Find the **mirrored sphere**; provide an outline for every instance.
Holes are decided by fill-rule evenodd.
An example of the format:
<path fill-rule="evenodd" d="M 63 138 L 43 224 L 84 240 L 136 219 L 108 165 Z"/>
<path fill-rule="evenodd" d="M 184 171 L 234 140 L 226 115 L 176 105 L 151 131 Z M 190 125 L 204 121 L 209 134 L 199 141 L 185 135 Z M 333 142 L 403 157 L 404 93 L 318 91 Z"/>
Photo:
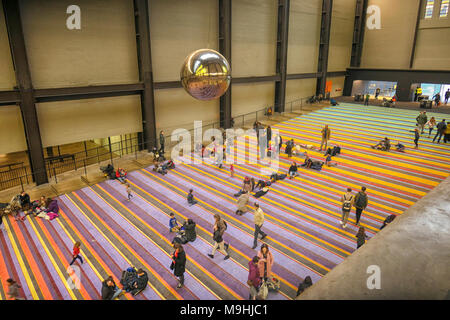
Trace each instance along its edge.
<path fill-rule="evenodd" d="M 181 82 L 185 90 L 193 97 L 200 100 L 211 100 L 216 99 L 223 95 L 228 88 L 231 81 L 231 72 L 229 63 L 221 54 L 214 50 L 208 49 L 201 49 L 193 52 L 188 56 L 186 58 L 182 66 L 180 74 Z"/>

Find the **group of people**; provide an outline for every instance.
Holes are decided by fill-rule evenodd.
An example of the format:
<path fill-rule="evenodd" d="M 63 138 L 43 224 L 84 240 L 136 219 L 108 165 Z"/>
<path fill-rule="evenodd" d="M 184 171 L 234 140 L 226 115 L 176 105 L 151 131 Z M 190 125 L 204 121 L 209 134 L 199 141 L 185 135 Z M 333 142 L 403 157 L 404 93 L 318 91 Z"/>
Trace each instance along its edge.
<path fill-rule="evenodd" d="M 436 128 L 436 133 L 433 139 L 434 143 L 437 138 L 437 143 L 440 143 L 441 138 L 443 137 L 444 144 L 450 141 L 450 122 L 443 119 L 438 124 L 434 116 L 429 119 L 429 121 L 427 116 L 426 111 L 422 111 L 416 118 L 417 123 L 416 126 L 417 132 L 418 130 L 420 134 L 424 134 L 425 127 L 429 130 L 428 134 L 428 138 L 430 138 L 432 132 L 435 126 Z"/>
<path fill-rule="evenodd" d="M 9 214 L 13 216 L 16 221 L 24 221 L 28 215 L 30 215 L 48 220 L 52 220 L 59 216 L 59 208 L 57 200 L 41 196 L 39 200 L 31 201 L 30 197 L 24 190 L 21 193 L 13 197 L 9 203 L 4 203 L 0 204 L 0 227 L 3 227 L 3 222 L 2 217 Z"/>
<path fill-rule="evenodd" d="M 113 300 L 123 295 L 128 292 L 135 296 L 143 291 L 146 287 L 149 280 L 147 272 L 140 268 L 136 270 L 134 267 L 130 267 L 123 271 L 121 276 L 120 283 L 123 287 L 121 290 L 116 284 L 112 276 L 108 276 L 102 283 L 101 296 L 103 300 Z"/>

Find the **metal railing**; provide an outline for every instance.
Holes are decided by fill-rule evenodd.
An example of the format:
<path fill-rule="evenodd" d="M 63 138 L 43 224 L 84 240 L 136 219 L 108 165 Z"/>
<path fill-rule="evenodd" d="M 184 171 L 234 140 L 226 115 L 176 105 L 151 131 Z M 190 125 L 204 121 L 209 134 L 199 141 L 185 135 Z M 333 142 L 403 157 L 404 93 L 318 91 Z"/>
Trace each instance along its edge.
<path fill-rule="evenodd" d="M 70 154 L 65 154 L 47 159 L 45 163 L 48 178 L 58 184 L 58 175 L 75 170 L 83 170 L 86 177 L 87 175 L 87 166 L 95 164 L 100 164 L 101 162 L 108 161 L 113 164 L 113 159 L 120 158 L 125 155 L 134 153 L 136 158 L 139 151 L 144 149 L 146 145 L 151 143 L 139 141 L 137 137 L 133 137 L 113 143 L 99 146 Z M 275 112 L 275 106 L 269 106 L 249 113 L 238 115 L 233 117 L 233 128 L 240 128 L 251 127 L 255 121 L 269 120 L 274 116 L 297 111 L 302 111 L 304 106 L 308 104 L 310 97 L 290 101 L 285 104 L 284 112 Z M 25 185 L 34 180 L 30 167 L 21 162 L 0 167 L 0 190 L 6 189 L 20 185 L 23 191 Z M 179 142 L 177 141 L 172 141 L 172 134 L 166 136 L 165 150 L 169 150 Z M 203 131 L 210 129 L 221 129 L 220 122 L 213 122 L 202 126 Z M 194 135 L 194 128 L 188 130 L 192 138 Z M 165 128 L 159 128 L 158 133 L 160 130 L 169 131 Z M 194 151 L 194 144 L 190 146 Z M 269 108 L 272 112 L 268 113 Z M 2 168 L 8 168 L 3 171 Z M 34 174 L 40 173 L 36 171 Z"/>

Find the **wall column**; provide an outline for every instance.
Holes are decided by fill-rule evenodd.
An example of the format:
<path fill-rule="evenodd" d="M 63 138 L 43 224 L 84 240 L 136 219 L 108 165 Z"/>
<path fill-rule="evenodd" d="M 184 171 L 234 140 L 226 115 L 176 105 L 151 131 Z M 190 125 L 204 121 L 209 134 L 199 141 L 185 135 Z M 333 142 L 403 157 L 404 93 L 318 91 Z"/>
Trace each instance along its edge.
<path fill-rule="evenodd" d="M 218 36 L 219 48 L 219 52 L 226 58 L 230 65 L 232 65 L 231 54 L 231 36 L 232 31 L 231 26 L 231 0 L 219 0 L 219 32 Z M 231 82 L 228 89 L 220 98 L 220 126 L 226 129 L 231 127 L 232 111 L 232 97 L 231 93 L 232 87 Z"/>
<path fill-rule="evenodd" d="M 46 170 L 43 149 L 35 103 L 33 87 L 28 62 L 20 14 L 19 1 L 15 0 L 3 0 L 3 5 L 7 31 L 13 60 L 16 78 L 20 95 L 20 107 L 24 125 L 30 163 L 33 178 L 37 185 L 43 184 L 48 182 L 48 178 Z"/>
<path fill-rule="evenodd" d="M 141 107 L 143 127 L 143 134 L 142 141 L 138 142 L 144 142 L 143 149 L 151 150 L 153 147 L 157 147 L 157 141 L 155 113 L 154 98 L 153 80 L 151 52 L 150 30 L 148 0 L 134 0 L 136 38 L 139 72 L 140 81 L 143 83 L 144 87 L 141 93 Z"/>
<path fill-rule="evenodd" d="M 275 101 L 274 103 L 276 112 L 284 112 L 285 108 L 286 85 L 287 69 L 287 60 L 288 38 L 289 22 L 290 0 L 278 0 L 278 18 L 277 41 L 276 71 L 276 74 L 280 76 L 280 80 L 275 82 Z"/>
<path fill-rule="evenodd" d="M 328 65 L 329 45 L 331 25 L 332 9 L 333 0 L 323 0 L 322 5 L 321 31 L 320 34 L 319 55 L 318 66 L 318 74 L 316 90 L 317 95 L 321 94 L 325 96 L 326 78 L 327 71 Z"/>

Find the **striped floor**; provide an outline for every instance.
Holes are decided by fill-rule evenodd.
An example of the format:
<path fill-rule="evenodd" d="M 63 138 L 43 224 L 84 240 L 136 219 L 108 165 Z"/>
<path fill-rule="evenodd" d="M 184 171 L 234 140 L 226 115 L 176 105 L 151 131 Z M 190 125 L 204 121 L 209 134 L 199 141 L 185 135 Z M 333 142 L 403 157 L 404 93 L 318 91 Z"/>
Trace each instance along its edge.
<path fill-rule="evenodd" d="M 50 222 L 32 218 L 22 223 L 9 219 L 3 219 L 7 231 L 0 231 L 0 298 L 5 300 L 6 280 L 9 276 L 18 280 L 27 299 L 100 299 L 101 280 L 112 274 L 118 284 L 121 271 L 132 265 L 146 269 L 149 276 L 149 286 L 142 294 L 135 297 L 126 294 L 123 299 L 242 299 L 248 298 L 247 279 L 247 263 L 257 252 L 252 249 L 253 213 L 235 216 L 235 199 L 233 195 L 239 188 L 244 176 L 260 177 L 259 165 L 235 165 L 235 177 L 231 178 L 227 169 L 205 164 L 200 165 L 182 164 L 164 177 L 148 169 L 130 172 L 129 180 L 135 195 L 131 202 L 127 202 L 125 188 L 116 181 L 107 181 L 59 197 L 61 217 Z M 421 139 L 418 150 L 413 149 L 413 130 L 417 112 L 347 104 L 320 110 L 279 124 L 273 127 L 280 130 L 284 141 L 291 137 L 298 143 L 320 145 L 320 131 L 325 122 L 332 129 L 331 141 L 343 147 L 342 155 L 333 159 L 338 162 L 338 167 L 324 167 L 322 172 L 300 168 L 300 176 L 293 180 L 285 180 L 275 184 L 267 195 L 258 200 L 266 215 L 264 229 L 269 235 L 266 241 L 270 246 L 275 260 L 273 272 L 281 281 L 280 293 L 271 293 L 269 299 L 294 299 L 298 283 L 309 274 L 314 283 L 356 249 L 354 234 L 356 230 L 354 212 L 351 213 L 349 227 L 345 230 L 340 227 L 340 197 L 347 186 L 357 190 L 363 184 L 368 188 L 369 205 L 361 220 L 370 238 L 376 233 L 385 217 L 391 214 L 399 215 L 448 176 L 450 172 L 450 145 L 432 143 L 425 134 Z M 171 242 L 174 235 L 168 232 L 169 212 L 174 212 L 179 220 L 194 218 L 199 229 L 196 242 L 185 245 L 188 259 L 185 287 L 179 290 L 175 289 L 177 282 L 170 269 Z M 219 252 L 213 261 L 206 254 L 212 250 L 212 229 L 215 213 L 219 213 L 229 222 L 225 240 L 231 244 L 231 259 L 225 261 Z M 73 290 L 68 285 L 66 268 L 71 259 L 72 246 L 77 239 L 83 243 L 81 253 L 85 261 L 80 270 L 80 288 Z M 406 153 L 376 151 L 369 147 L 385 136 L 391 137 L 392 142 L 401 141 L 407 148 Z M 199 205 L 190 207 L 186 205 L 186 195 L 189 188 L 194 188 Z M 283 154 L 280 160 L 281 171 L 287 170 L 291 161 Z M 309 151 L 311 158 L 323 160 L 321 152 Z M 434 114 L 439 122 L 443 115 Z M 304 159 L 293 157 L 300 163 Z"/>

